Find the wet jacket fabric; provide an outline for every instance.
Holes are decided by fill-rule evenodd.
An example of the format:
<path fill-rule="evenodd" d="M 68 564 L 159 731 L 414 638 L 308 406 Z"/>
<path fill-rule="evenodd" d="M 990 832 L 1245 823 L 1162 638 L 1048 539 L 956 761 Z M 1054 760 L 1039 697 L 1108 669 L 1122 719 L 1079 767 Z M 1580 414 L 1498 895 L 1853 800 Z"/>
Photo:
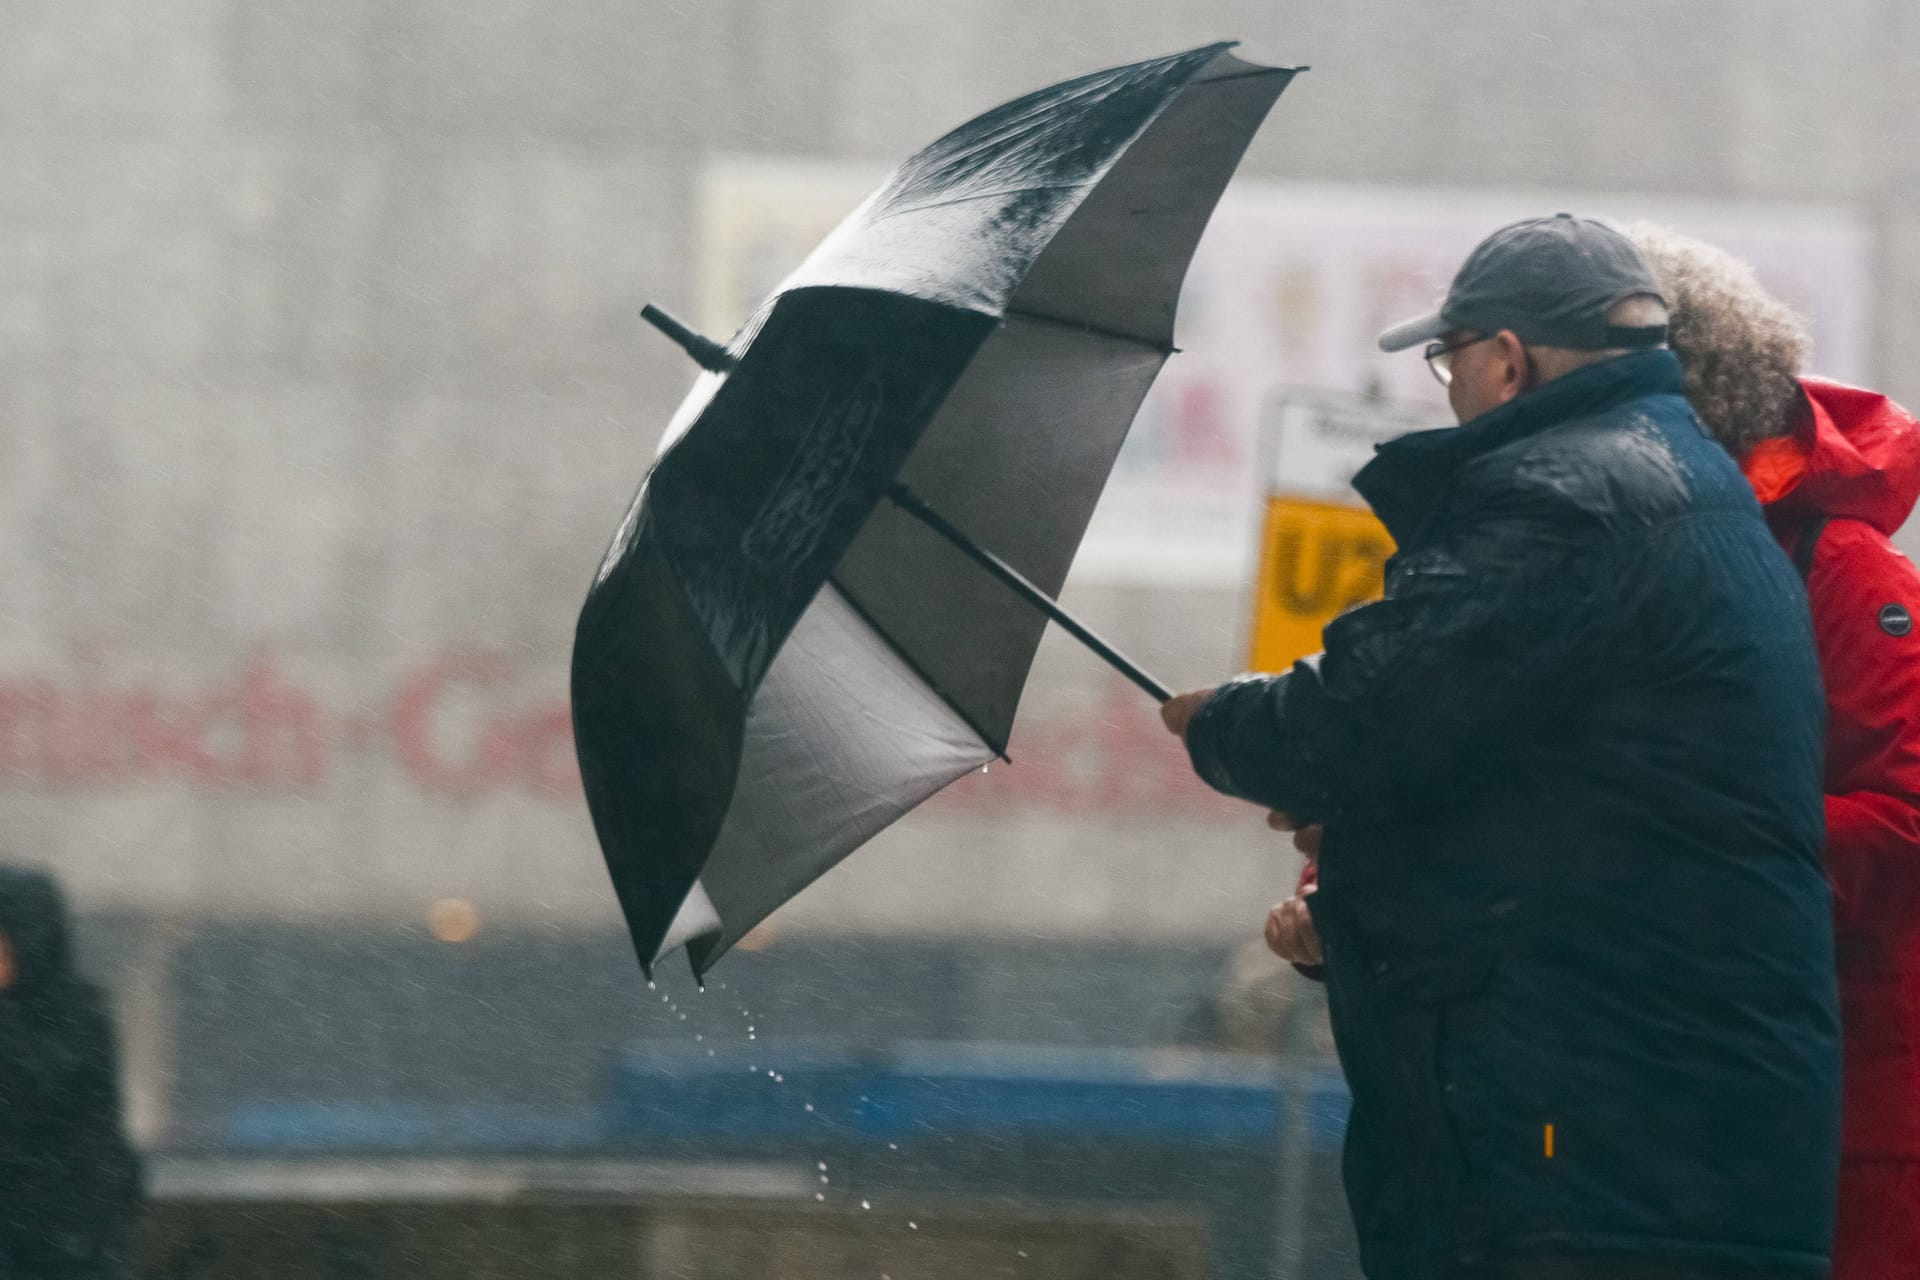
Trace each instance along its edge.
<path fill-rule="evenodd" d="M 1803 383 L 1811 411 L 1796 434 L 1764 443 L 1747 458 L 1746 469 L 1782 544 L 1803 560 L 1829 710 L 1826 773 L 1827 865 L 1835 896 L 1836 934 L 1845 1048 L 1844 1150 L 1848 1156 L 1920 1158 L 1920 570 L 1890 542 L 1920 497 L 1920 422 L 1880 394 L 1811 378 Z"/>
<path fill-rule="evenodd" d="M 1816 1276 L 1827 1266 L 1838 1142 L 1840 1061 L 1830 896 L 1821 865 L 1823 704 L 1804 592 L 1739 470 L 1698 426 L 1672 354 L 1655 350 L 1563 376 L 1459 428 L 1411 435 L 1384 447 L 1355 483 L 1397 541 L 1384 598 L 1329 625 L 1325 653 L 1278 677 L 1247 677 L 1223 687 L 1196 713 L 1187 738 L 1195 768 L 1219 790 L 1326 826 L 1311 914 L 1325 946 L 1332 1027 L 1353 1097 L 1343 1172 L 1370 1280 L 1428 1280 L 1528 1258 L 1654 1262 Z"/>
<path fill-rule="evenodd" d="M 0 929 L 13 947 L 16 977 L 0 995 L 0 1276 L 71 1280 L 116 1280 L 132 1276 L 131 1231 L 139 1194 L 139 1168 L 122 1130 L 111 1029 L 98 991 L 77 976 L 70 958 L 64 909 L 52 881 L 39 872 L 0 867 Z"/>

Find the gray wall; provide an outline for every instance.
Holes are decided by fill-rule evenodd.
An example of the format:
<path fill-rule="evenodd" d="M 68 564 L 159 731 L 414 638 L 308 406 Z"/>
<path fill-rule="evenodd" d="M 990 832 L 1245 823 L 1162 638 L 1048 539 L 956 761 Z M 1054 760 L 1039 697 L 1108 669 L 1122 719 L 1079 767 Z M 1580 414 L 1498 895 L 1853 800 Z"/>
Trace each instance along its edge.
<path fill-rule="evenodd" d="M 640 301 L 690 299 L 699 165 L 719 151 L 889 164 L 980 108 L 1075 72 L 1235 35 L 1261 60 L 1310 64 L 1248 160 L 1248 174 L 1424 188 L 1541 187 L 1836 205 L 1868 219 L 1879 255 L 1874 374 L 1889 391 L 1920 401 L 1920 78 L 1920 10 L 1900 0 L 1497 3 L 993 2 L 615 0 L 3 0 L 0 26 L 0 846 L 59 866 L 86 906 L 167 912 L 419 915 L 435 897 L 473 897 L 485 915 L 606 921 L 612 902 L 555 727 L 573 618 L 589 572 L 688 377 L 684 361 L 634 321 Z M 1159 780 L 1179 763 L 1137 704 L 1075 653 L 1048 648 L 1028 720 L 1082 726 L 1060 755 L 1086 761 L 1025 792 L 998 769 L 857 858 L 785 917 L 794 927 L 1243 936 L 1292 874 L 1252 815 Z M 1179 684 L 1207 682 L 1239 661 L 1241 603 L 1234 593 L 1069 588 L 1090 619 Z M 407 718 L 408 698 L 438 698 L 430 724 Z"/>

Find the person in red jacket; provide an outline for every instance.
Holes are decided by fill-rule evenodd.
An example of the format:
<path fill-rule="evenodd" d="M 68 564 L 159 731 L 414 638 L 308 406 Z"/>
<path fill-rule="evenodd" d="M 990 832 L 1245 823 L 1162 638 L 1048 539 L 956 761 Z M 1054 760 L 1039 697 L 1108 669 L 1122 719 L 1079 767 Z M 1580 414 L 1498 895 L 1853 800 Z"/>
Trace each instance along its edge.
<path fill-rule="evenodd" d="M 1686 370 L 1688 396 L 1710 433 L 1740 461 L 1777 537 L 1805 576 L 1829 710 L 1826 774 L 1827 867 L 1833 890 L 1844 1037 L 1843 1147 L 1833 1280 L 1920 1280 L 1920 630 L 1920 573 L 1890 540 L 1920 499 L 1920 423 L 1898 404 L 1873 392 L 1799 375 L 1809 345 L 1804 327 L 1788 308 L 1765 292 L 1744 263 L 1712 247 L 1643 223 L 1627 230 L 1653 269 L 1670 304 L 1670 343 Z"/>

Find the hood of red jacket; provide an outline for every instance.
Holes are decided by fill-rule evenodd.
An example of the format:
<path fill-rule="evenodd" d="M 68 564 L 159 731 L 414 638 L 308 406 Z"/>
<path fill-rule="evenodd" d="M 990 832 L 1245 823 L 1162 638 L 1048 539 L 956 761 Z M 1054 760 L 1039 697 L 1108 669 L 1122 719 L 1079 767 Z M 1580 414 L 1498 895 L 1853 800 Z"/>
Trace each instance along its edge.
<path fill-rule="evenodd" d="M 1905 523 L 1920 498 L 1920 420 L 1885 395 L 1816 378 L 1801 380 L 1811 410 L 1795 435 L 1761 443 L 1742 464 L 1762 503 L 1780 514 L 1837 516 L 1862 520 L 1890 536 Z"/>

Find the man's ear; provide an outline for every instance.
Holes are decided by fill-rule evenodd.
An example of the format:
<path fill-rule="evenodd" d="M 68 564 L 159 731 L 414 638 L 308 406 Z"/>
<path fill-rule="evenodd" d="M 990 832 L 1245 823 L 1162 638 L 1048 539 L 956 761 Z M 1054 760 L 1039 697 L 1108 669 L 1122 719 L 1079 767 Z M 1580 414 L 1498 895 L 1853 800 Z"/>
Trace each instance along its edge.
<path fill-rule="evenodd" d="M 1511 330 L 1500 330 L 1489 345 L 1495 349 L 1494 357 L 1499 375 L 1499 397 L 1501 404 L 1510 401 L 1529 390 L 1531 364 L 1521 340 Z"/>

